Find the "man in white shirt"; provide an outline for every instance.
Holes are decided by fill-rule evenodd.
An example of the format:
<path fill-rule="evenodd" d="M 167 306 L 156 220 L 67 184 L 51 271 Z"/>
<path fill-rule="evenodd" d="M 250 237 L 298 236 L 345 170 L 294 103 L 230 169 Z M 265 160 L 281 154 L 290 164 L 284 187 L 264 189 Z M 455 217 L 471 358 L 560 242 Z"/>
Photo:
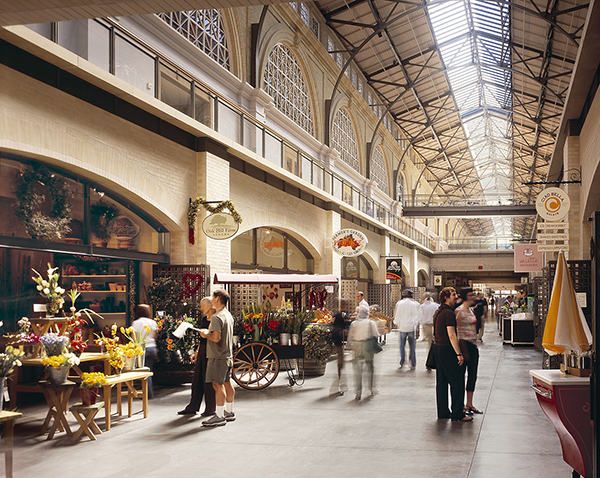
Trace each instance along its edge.
<path fill-rule="evenodd" d="M 428 347 L 428 353 L 433 341 L 433 318 L 435 311 L 439 308 L 439 304 L 434 301 L 429 292 L 428 291 L 425 295 L 423 303 L 421 305 L 422 315 L 421 324 L 423 329 L 423 333 L 424 339 L 427 343 Z"/>
<path fill-rule="evenodd" d="M 415 349 L 416 331 L 422 319 L 422 311 L 420 306 L 416 301 L 412 299 L 413 295 L 413 291 L 407 288 L 403 293 L 404 298 L 397 303 L 395 308 L 394 321 L 398 328 L 400 333 L 400 368 L 404 367 L 405 357 L 405 343 L 408 338 L 410 349 L 410 359 L 411 365 L 410 370 L 414 370 L 416 366 L 416 353 Z"/>

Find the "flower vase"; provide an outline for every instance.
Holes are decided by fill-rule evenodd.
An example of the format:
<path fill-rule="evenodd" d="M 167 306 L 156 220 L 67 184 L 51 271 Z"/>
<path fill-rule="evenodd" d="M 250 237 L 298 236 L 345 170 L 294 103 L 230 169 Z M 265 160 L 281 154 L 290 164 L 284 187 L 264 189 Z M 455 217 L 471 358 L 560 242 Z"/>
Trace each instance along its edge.
<path fill-rule="evenodd" d="M 57 300 L 53 300 L 51 301 L 47 301 L 45 305 L 46 305 L 46 311 L 47 317 L 55 317 L 60 311 L 61 307 L 61 303 Z"/>
<path fill-rule="evenodd" d="M 299 345 L 300 343 L 300 334 L 292 334 L 291 338 L 292 344 L 293 345 Z"/>
<path fill-rule="evenodd" d="M 267 343 L 268 345 L 272 345 L 273 343 L 273 338 L 269 336 L 267 339 Z"/>
<path fill-rule="evenodd" d="M 279 341 L 280 345 L 285 346 L 289 346 L 290 344 L 290 334 L 288 333 L 283 333 L 279 335 L 281 336 L 280 337 Z"/>
<path fill-rule="evenodd" d="M 80 388 L 81 399 L 84 406 L 89 406 L 95 404 L 98 396 L 98 388 Z"/>
<path fill-rule="evenodd" d="M 254 325 L 253 340 L 255 342 L 259 342 L 260 340 L 260 328 L 258 325 Z"/>
<path fill-rule="evenodd" d="M 128 371 L 132 371 L 136 368 L 136 364 L 137 356 L 133 355 L 135 356 L 129 357 L 124 357 L 125 364 L 123 368 L 123 371 L 127 372 Z"/>
<path fill-rule="evenodd" d="M 53 367 L 49 367 L 49 374 L 48 378 L 51 383 L 55 385 L 61 385 L 66 382 L 69 370 L 69 367 L 61 366 L 58 370 Z"/>
<path fill-rule="evenodd" d="M 144 368 L 145 366 L 145 349 L 146 345 L 144 344 L 142 344 L 143 351 L 144 351 L 141 355 L 137 355 L 136 357 L 135 364 L 135 368 Z"/>

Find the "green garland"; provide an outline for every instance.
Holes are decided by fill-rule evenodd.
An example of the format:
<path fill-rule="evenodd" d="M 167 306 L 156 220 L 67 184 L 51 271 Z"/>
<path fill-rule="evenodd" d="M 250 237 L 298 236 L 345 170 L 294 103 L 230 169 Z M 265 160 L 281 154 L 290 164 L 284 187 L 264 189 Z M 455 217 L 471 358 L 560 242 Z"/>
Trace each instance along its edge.
<path fill-rule="evenodd" d="M 235 208 L 231 200 L 227 200 L 220 203 L 214 207 L 209 204 L 207 200 L 199 196 L 194 200 L 190 202 L 188 210 L 189 243 L 194 244 L 195 242 L 194 233 L 197 216 L 200 205 L 206 210 L 212 214 L 219 213 L 226 209 L 230 212 L 235 222 L 241 225 L 242 218 Z"/>
<path fill-rule="evenodd" d="M 111 237 L 107 227 L 111 220 L 118 216 L 119 212 L 118 209 L 107 203 L 101 200 L 98 203 L 91 205 L 90 210 L 91 215 L 90 220 L 92 233 L 99 239 L 103 241 L 108 241 Z"/>
<path fill-rule="evenodd" d="M 69 200 L 73 194 L 66 180 L 50 172 L 45 166 L 40 164 L 17 173 L 15 195 L 16 202 L 15 213 L 21 220 L 25 226 L 27 232 L 35 239 L 47 240 L 62 239 L 71 231 L 69 224 L 72 218 L 71 214 L 72 206 Z M 50 191 L 51 209 L 48 215 L 35 210 L 46 201 L 46 197 L 35 192 L 36 183 L 44 184 Z"/>
<path fill-rule="evenodd" d="M 332 352 L 333 346 L 332 334 L 328 327 L 317 324 L 310 324 L 305 328 L 303 335 L 303 344 L 305 347 L 305 354 L 307 358 L 313 359 L 320 364 L 327 361 Z"/>

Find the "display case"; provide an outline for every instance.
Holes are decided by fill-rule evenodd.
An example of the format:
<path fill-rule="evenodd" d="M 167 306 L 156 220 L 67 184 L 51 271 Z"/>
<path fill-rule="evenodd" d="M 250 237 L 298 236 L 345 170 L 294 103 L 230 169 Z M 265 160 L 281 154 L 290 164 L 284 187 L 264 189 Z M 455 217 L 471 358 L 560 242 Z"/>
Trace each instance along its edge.
<path fill-rule="evenodd" d="M 94 325 L 101 328 L 115 324 L 120 327 L 130 325 L 130 313 L 136 302 L 135 297 L 138 265 L 135 261 L 112 260 L 100 258 L 75 257 L 71 259 L 64 259 L 60 261 L 62 286 L 67 290 L 76 289 L 81 294 L 76 303 L 77 309 L 88 308 L 102 316 L 104 321 L 96 320 Z M 64 307 L 71 307 L 68 302 Z"/>

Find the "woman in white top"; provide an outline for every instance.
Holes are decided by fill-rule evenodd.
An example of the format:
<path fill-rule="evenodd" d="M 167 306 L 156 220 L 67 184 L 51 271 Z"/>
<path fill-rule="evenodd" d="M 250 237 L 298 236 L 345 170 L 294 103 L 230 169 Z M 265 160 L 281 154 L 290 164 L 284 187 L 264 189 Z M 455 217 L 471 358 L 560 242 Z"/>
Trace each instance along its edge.
<path fill-rule="evenodd" d="M 367 380 L 372 397 L 377 394 L 375 387 L 374 358 L 374 353 L 369 342 L 370 337 L 379 337 L 376 325 L 372 320 L 368 319 L 369 313 L 369 306 L 359 305 L 358 310 L 357 319 L 352 322 L 348 336 L 348 343 L 354 351 L 354 363 L 356 387 L 356 394 L 355 399 L 360 401 L 362 393 L 363 367 L 366 363 L 367 371 Z"/>
<path fill-rule="evenodd" d="M 157 358 L 156 338 L 158 329 L 156 321 L 151 318 L 152 314 L 152 310 L 150 306 L 146 304 L 138 304 L 136 307 L 136 315 L 137 319 L 133 321 L 132 326 L 137 336 L 146 340 L 144 363 L 153 373 L 153 365 Z M 153 386 L 152 381 L 152 377 L 148 377 L 148 398 L 150 399 L 154 398 Z"/>

